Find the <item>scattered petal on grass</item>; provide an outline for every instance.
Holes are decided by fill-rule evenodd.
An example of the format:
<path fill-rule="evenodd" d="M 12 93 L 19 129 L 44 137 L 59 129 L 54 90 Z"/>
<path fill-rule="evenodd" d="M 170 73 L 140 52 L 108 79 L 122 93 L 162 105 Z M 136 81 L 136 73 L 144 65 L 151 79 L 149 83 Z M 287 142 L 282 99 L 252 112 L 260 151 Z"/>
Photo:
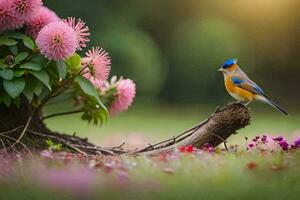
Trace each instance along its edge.
<path fill-rule="evenodd" d="M 174 173 L 175 175 L 175 170 L 171 168 L 164 168 L 163 171 L 164 173 L 173 175 Z"/>
<path fill-rule="evenodd" d="M 254 162 L 250 162 L 248 163 L 247 164 L 247 168 L 250 170 L 252 170 L 256 168 L 257 166 L 258 165 Z"/>

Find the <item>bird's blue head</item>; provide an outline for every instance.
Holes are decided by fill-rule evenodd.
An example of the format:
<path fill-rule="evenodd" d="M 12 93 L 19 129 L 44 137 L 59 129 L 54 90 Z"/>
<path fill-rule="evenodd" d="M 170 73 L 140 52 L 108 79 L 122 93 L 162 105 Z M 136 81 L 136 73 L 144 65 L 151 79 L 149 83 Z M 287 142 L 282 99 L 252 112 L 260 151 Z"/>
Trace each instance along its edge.
<path fill-rule="evenodd" d="M 225 61 L 222 67 L 224 69 L 226 69 L 232 66 L 233 65 L 237 64 L 237 59 L 230 59 L 226 61 Z"/>
<path fill-rule="evenodd" d="M 237 59 L 230 59 L 226 61 L 225 62 L 222 67 L 217 71 L 219 71 L 223 73 L 225 75 L 229 73 L 233 72 L 237 69 L 235 68 L 238 68 L 237 63 Z"/>

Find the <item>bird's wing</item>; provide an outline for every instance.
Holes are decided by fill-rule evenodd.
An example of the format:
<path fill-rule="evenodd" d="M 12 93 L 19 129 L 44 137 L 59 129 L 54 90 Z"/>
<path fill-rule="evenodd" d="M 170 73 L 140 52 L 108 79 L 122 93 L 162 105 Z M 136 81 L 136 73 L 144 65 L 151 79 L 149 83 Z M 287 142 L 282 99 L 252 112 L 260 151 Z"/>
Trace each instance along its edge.
<path fill-rule="evenodd" d="M 251 92 L 257 94 L 264 95 L 264 93 L 262 89 L 252 81 L 248 79 L 245 79 L 239 76 L 233 76 L 231 79 L 234 85 L 243 89 Z"/>

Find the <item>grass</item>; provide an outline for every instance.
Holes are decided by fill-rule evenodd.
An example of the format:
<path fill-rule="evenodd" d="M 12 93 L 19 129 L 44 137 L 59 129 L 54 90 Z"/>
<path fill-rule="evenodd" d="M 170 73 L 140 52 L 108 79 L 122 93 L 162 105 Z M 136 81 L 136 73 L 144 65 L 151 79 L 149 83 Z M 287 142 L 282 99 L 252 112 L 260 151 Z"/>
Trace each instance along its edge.
<path fill-rule="evenodd" d="M 298 172 L 300 164 L 300 151 L 287 153 L 281 152 L 276 153 L 253 151 L 255 152 L 241 152 L 237 154 L 227 153 L 208 153 L 204 152 L 185 154 L 177 153 L 170 155 L 164 159 L 140 157 L 104 158 L 92 159 L 78 162 L 75 158 L 71 161 L 62 158 L 54 160 L 42 160 L 38 158 L 31 160 L 16 162 L 8 174 L 3 175 L 3 169 L 0 173 L 0 199 L 29 199 L 33 200 L 38 199 L 120 199 L 205 199 L 209 200 L 224 199 L 232 200 L 237 199 L 265 199 L 283 199 L 297 200 L 300 194 L 300 177 Z M 255 163 L 254 167 L 249 168 L 249 163 Z"/>

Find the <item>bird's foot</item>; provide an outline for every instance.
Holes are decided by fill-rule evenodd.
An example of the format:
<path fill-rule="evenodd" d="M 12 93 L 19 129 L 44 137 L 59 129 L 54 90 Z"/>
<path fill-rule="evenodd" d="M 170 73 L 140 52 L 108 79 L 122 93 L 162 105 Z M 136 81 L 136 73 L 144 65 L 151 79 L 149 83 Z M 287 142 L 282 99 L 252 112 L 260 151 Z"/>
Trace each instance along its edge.
<path fill-rule="evenodd" d="M 241 104 L 245 105 L 243 106 L 247 106 L 252 102 L 250 101 L 236 101 L 236 103 Z"/>

